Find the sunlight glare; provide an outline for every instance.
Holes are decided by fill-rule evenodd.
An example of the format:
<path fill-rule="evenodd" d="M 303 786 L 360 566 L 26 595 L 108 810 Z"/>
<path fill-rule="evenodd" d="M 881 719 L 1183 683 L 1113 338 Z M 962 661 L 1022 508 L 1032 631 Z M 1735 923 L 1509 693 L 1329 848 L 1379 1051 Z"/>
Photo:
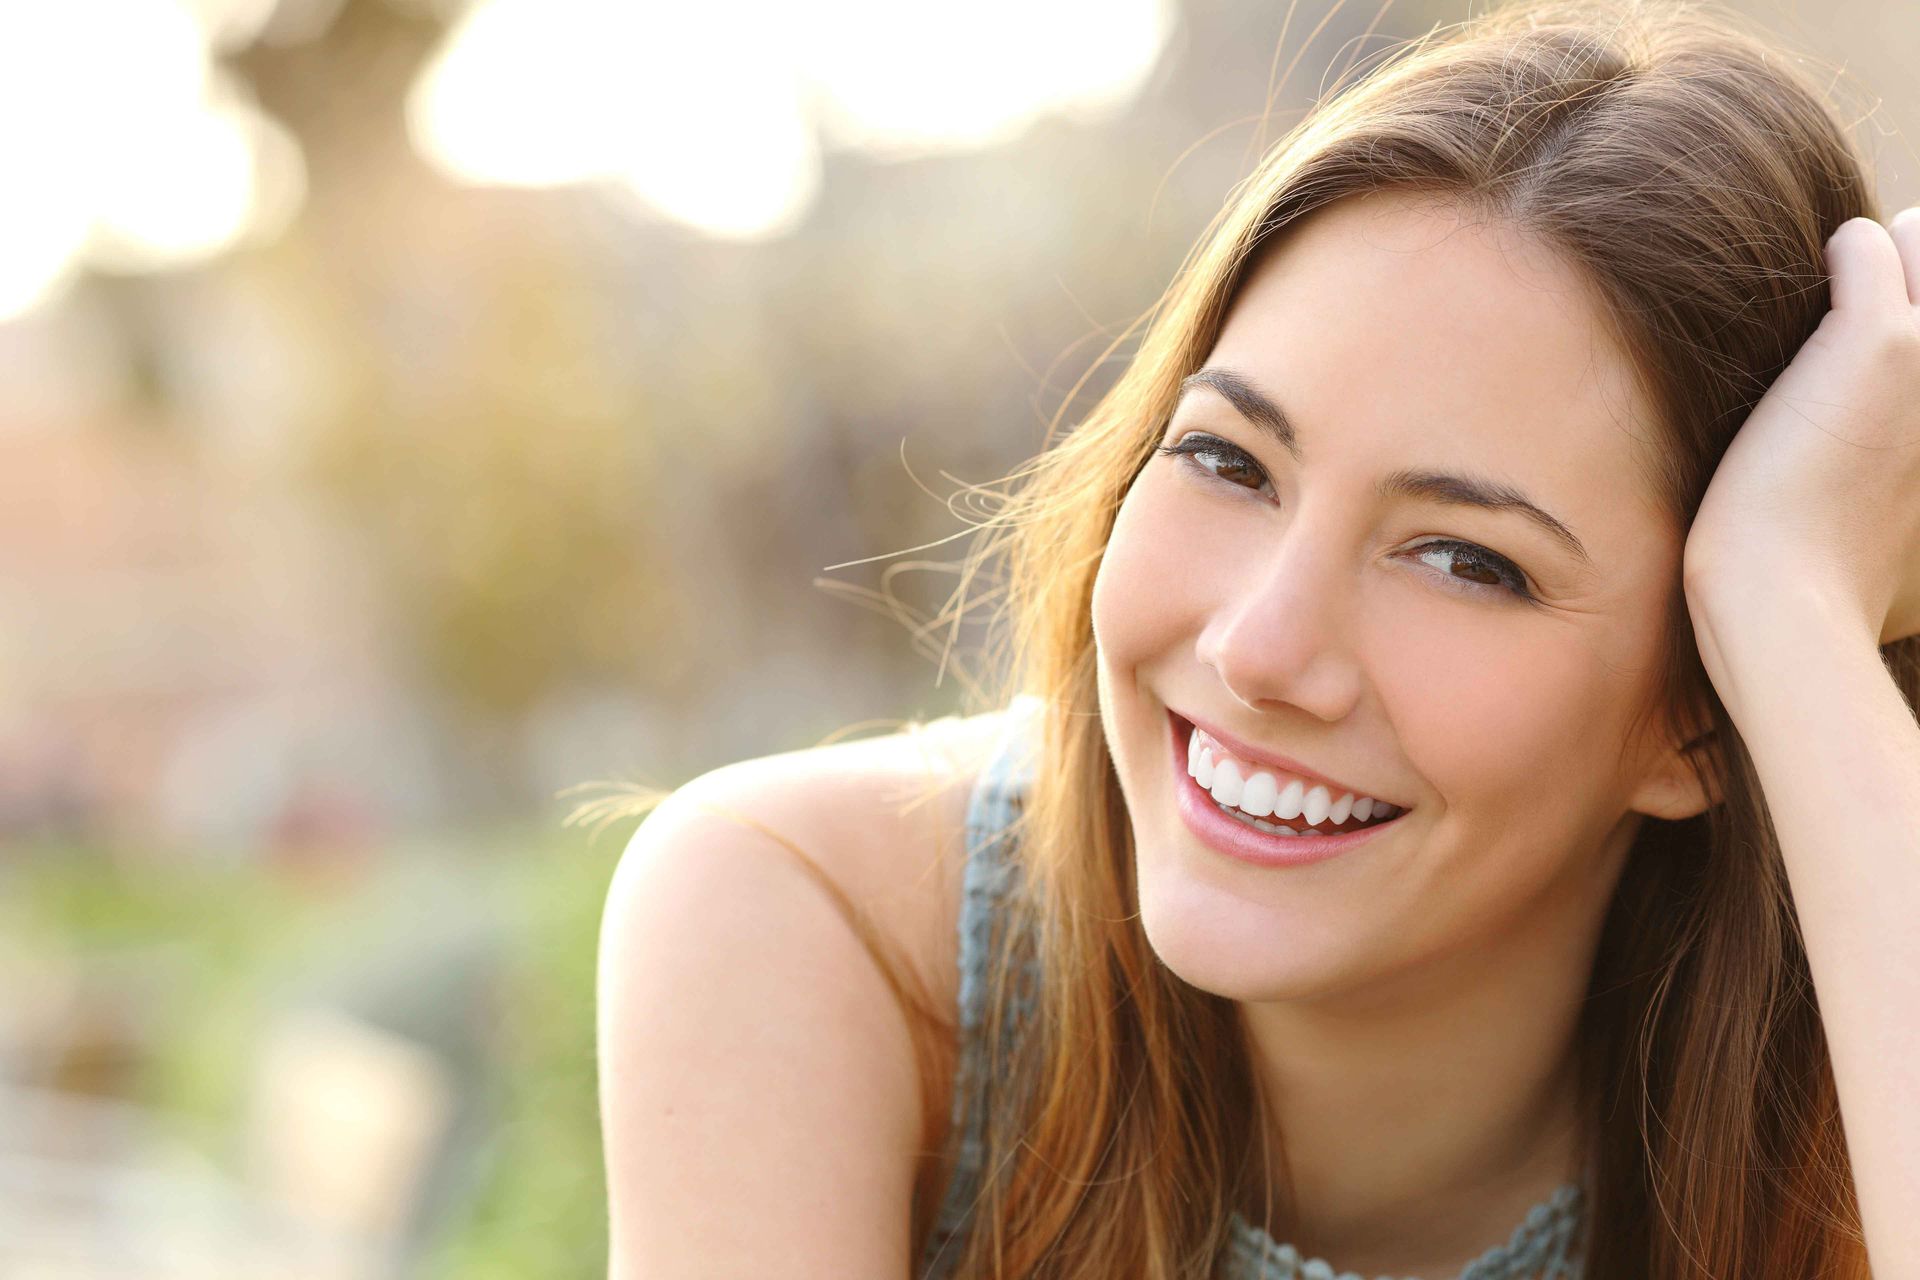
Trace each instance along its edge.
<path fill-rule="evenodd" d="M 638 0 L 479 0 L 457 21 L 414 83 L 406 106 L 410 136 L 423 156 L 458 182 L 538 187 L 612 180 L 657 212 L 720 238 L 777 236 L 797 224 L 819 193 L 822 144 L 894 158 L 1001 144 L 1050 112 L 1088 121 L 1123 107 L 1144 86 L 1176 19 L 1174 0 L 980 0 L 963 7 L 913 5 L 891 0 L 826 0 L 806 8 L 771 0 L 672 5 Z"/>
<path fill-rule="evenodd" d="M 153 269 L 210 255 L 240 238 L 253 204 L 254 166 L 245 117 L 231 108 L 219 113 L 186 108 L 127 121 L 122 162 L 99 177 L 92 258 L 101 265 L 120 270 Z"/>
<path fill-rule="evenodd" d="M 838 0 L 809 31 L 804 55 L 810 76 L 820 85 L 825 107 L 823 125 L 835 142 L 899 158 L 948 149 L 985 147 L 1012 139 L 1043 114 L 1061 113 L 1080 119 L 1095 119 L 1130 101 L 1154 66 L 1175 18 L 1171 0 L 973 0 L 963 8 L 899 3 L 895 0 Z"/>
<path fill-rule="evenodd" d="M 157 270 L 202 260 L 236 243 L 248 231 L 255 208 L 258 111 L 234 93 L 222 94 L 210 61 L 205 13 L 190 12 L 183 0 L 62 0 L 58 3 L 0 5 L 0 140 L 0 168 L 10 197 L 0 208 L 0 321 L 52 298 L 82 264 L 117 270 Z"/>
<path fill-rule="evenodd" d="M 777 51 L 786 41 L 769 38 L 784 9 L 775 4 L 660 6 L 597 3 L 593 0 L 485 0 L 466 13 L 415 82 L 407 102 L 408 129 L 420 152 L 456 180 L 470 183 L 538 187 L 597 181 L 614 181 L 656 212 L 720 236 L 748 239 L 783 234 L 813 200 L 819 185 L 819 151 L 797 111 L 798 89 L 793 66 Z M 759 31 L 760 38 L 740 39 L 741 31 Z"/>

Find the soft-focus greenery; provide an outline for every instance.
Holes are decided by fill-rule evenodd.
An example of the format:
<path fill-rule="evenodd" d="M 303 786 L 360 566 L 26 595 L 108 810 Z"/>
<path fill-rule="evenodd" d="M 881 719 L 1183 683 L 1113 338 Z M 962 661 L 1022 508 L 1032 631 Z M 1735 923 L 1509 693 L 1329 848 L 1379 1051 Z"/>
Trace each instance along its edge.
<path fill-rule="evenodd" d="M 600 910 L 628 828 L 609 828 L 596 839 L 574 832 L 546 836 L 534 857 L 502 856 L 495 869 L 524 929 L 509 972 L 505 1083 L 500 1121 L 492 1133 L 491 1161 L 470 1218 L 455 1231 L 444 1248 L 436 1275 L 464 1280 L 517 1280 L 521 1277 L 604 1277 L 607 1269 L 604 1176 L 598 1126 L 594 1048 L 593 984 Z"/>
<path fill-rule="evenodd" d="M 500 1074 L 473 1187 L 431 1248 L 420 1275 L 466 1279 L 605 1276 L 606 1256 L 604 1184 L 598 1133 L 593 1018 L 595 952 L 601 905 L 628 830 L 611 827 L 598 837 L 556 826 L 497 829 L 385 851 L 358 884 L 311 877 L 248 861 L 234 866 L 109 855 L 98 849 L 9 848 L 0 867 L 0 927 L 23 955 L 44 947 L 80 957 L 90 969 L 145 972 L 141 1040 L 151 1048 L 127 1083 L 168 1132 L 241 1177 L 248 1088 L 266 1020 L 329 938 L 351 937 L 366 920 L 394 911 L 407 871 L 427 868 L 495 905 L 504 927 L 504 988 L 492 1019 Z"/>
<path fill-rule="evenodd" d="M 7 849 L 0 899 L 0 927 L 19 954 L 70 957 L 92 972 L 142 975 L 141 1037 L 147 1051 L 126 1079 L 134 1100 L 149 1105 L 164 1130 L 215 1157 L 225 1157 L 244 1097 L 251 1054 L 278 964 L 332 920 L 335 909 L 257 864 L 222 866 L 154 860 L 124 850 L 16 845 Z"/>

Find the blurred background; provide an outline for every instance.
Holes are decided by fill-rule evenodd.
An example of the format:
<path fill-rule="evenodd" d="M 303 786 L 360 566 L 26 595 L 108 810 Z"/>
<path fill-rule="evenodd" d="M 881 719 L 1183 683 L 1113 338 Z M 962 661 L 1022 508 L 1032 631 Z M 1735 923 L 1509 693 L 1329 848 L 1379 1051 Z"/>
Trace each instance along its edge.
<path fill-rule="evenodd" d="M 892 556 L 967 528 L 947 499 L 1016 466 L 1112 381 L 1128 349 L 1100 355 L 1156 297 L 1237 180 L 1347 65 L 1468 11 L 1460 0 L 1341 6 L 1316 0 L 844 0 L 662 4 L 645 0 L 0 0 L 0 969 L 0 1277 L 603 1277 L 605 1214 L 594 1090 L 592 981 L 601 896 L 630 828 L 562 825 L 596 778 L 669 786 L 727 760 L 808 745 L 849 726 L 962 709 L 975 635 L 914 632 L 947 598 L 964 541 Z M 1920 21 L 1905 0 L 1743 6 L 1814 58 L 1876 165 L 1887 213 L 1919 199 Z"/>

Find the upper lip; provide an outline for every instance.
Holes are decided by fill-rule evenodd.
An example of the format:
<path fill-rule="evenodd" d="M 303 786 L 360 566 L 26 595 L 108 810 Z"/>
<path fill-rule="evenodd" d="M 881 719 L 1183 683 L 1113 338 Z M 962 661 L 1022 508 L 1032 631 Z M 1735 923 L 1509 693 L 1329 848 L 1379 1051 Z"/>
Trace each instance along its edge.
<path fill-rule="evenodd" d="M 1309 785 L 1323 783 L 1335 799 L 1346 792 L 1373 797 L 1404 809 L 1408 807 L 1370 790 L 1343 783 L 1309 768 L 1283 755 L 1261 748 L 1218 728 L 1214 724 L 1169 707 L 1173 715 L 1197 727 L 1238 758 L 1248 762 L 1269 765 L 1277 770 L 1300 778 Z"/>

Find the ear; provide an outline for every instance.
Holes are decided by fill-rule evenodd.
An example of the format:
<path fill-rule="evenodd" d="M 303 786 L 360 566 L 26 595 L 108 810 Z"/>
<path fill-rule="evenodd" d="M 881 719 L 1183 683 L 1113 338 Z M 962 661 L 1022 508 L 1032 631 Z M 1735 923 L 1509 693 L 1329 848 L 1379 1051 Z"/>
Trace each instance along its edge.
<path fill-rule="evenodd" d="M 1717 728 L 1709 727 L 1678 743 L 1672 734 L 1663 739 L 1628 804 L 1632 810 L 1654 817 L 1671 820 L 1689 819 L 1722 802 L 1725 792 L 1712 749 L 1716 743 Z M 1704 779 L 1696 776 L 1695 764 Z"/>

